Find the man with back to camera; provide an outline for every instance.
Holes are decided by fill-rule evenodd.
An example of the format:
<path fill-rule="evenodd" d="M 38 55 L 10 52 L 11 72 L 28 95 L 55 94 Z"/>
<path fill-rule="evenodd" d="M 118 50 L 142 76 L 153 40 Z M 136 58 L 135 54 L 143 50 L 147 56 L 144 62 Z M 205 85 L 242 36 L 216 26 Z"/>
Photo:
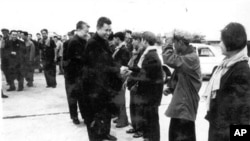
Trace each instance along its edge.
<path fill-rule="evenodd" d="M 91 141 L 101 141 L 106 139 L 109 140 L 116 140 L 118 139 L 110 134 L 111 122 L 111 110 L 112 112 L 111 100 L 113 97 L 119 90 L 123 83 L 118 79 L 120 71 L 120 68 L 117 67 L 112 57 L 112 52 L 109 47 L 108 39 L 111 33 L 111 19 L 104 17 L 100 17 L 97 22 L 97 31 L 92 38 L 88 40 L 85 51 L 86 58 L 85 63 L 86 61 L 86 66 L 84 70 L 87 74 L 83 79 L 83 89 L 86 93 L 85 94 L 85 102 L 86 106 L 85 117 L 89 139 Z M 120 86 L 115 84 L 120 83 Z"/>
<path fill-rule="evenodd" d="M 78 103 L 79 107 L 83 120 L 84 118 L 84 114 L 83 109 L 85 107 L 80 105 L 84 103 L 80 101 L 85 99 L 82 96 L 84 93 L 81 88 L 81 75 L 84 75 L 81 70 L 84 64 L 83 60 L 84 58 L 83 53 L 84 55 L 84 50 L 87 42 L 86 37 L 88 33 L 89 29 L 89 25 L 86 22 L 80 21 L 76 24 L 76 33 L 73 37 L 73 38 L 68 41 L 65 42 L 64 46 L 66 49 L 63 54 L 64 54 L 64 60 L 68 62 L 66 66 L 66 63 L 64 68 L 65 74 L 65 81 L 67 97 L 69 106 L 70 116 L 74 124 L 80 124 L 78 117 L 77 110 L 77 105 Z"/>
<path fill-rule="evenodd" d="M 42 29 L 41 32 L 43 38 L 39 41 L 39 49 L 41 50 L 42 54 L 42 61 L 44 70 L 45 80 L 46 78 L 47 88 L 53 87 L 51 88 L 56 88 L 57 83 L 56 82 L 56 62 L 56 46 L 54 41 L 48 37 L 48 30 L 46 29 Z"/>

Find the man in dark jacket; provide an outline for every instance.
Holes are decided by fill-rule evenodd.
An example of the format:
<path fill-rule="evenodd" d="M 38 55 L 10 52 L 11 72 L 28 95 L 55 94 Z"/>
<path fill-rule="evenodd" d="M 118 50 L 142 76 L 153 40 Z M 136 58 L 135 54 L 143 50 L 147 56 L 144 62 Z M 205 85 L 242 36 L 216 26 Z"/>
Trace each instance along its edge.
<path fill-rule="evenodd" d="M 8 56 L 6 52 L 7 52 L 7 50 L 5 46 L 7 43 L 8 41 L 9 43 L 9 30 L 4 28 L 4 29 L 1 30 L 2 34 L 3 34 L 3 38 L 1 44 L 1 58 L 2 56 L 1 62 L 2 60 L 1 64 L 1 68 L 3 72 L 4 76 L 5 74 L 6 81 L 9 86 L 10 82 L 10 81 L 8 69 L 9 63 Z"/>
<path fill-rule="evenodd" d="M 158 47 L 154 46 L 156 42 L 156 36 L 151 32 L 147 31 L 142 33 L 142 43 L 146 48 L 142 55 L 141 56 L 136 67 L 129 68 L 134 72 L 138 72 L 138 75 L 134 78 L 133 79 L 138 81 L 138 86 L 137 91 L 138 97 L 140 97 L 136 103 L 143 106 L 143 136 L 145 140 L 146 141 L 159 141 L 160 139 L 160 130 L 159 119 L 158 108 L 161 102 L 162 97 L 163 85 L 163 76 L 162 65 L 159 57 L 157 53 L 157 48 Z"/>
<path fill-rule="evenodd" d="M 10 87 L 7 91 L 13 91 L 17 88 L 15 88 L 14 80 L 17 79 L 18 81 L 18 91 L 22 91 L 23 90 L 24 74 L 23 69 L 24 59 L 24 54 L 25 46 L 23 42 L 18 39 L 17 38 L 17 32 L 15 31 L 11 31 L 11 35 L 12 37 L 10 41 L 5 43 L 6 54 L 8 58 L 8 68 L 7 70 L 9 75 Z"/>
<path fill-rule="evenodd" d="M 69 106 L 70 116 L 73 121 L 74 124 L 78 124 L 80 123 L 78 119 L 77 108 L 77 103 L 80 105 L 82 104 L 79 100 L 83 98 L 79 96 L 83 94 L 83 92 L 80 86 L 81 86 L 81 68 L 82 68 L 84 64 L 83 60 L 84 58 L 83 53 L 84 55 L 84 49 L 86 45 L 87 41 L 85 37 L 87 36 L 89 29 L 89 25 L 83 21 L 79 21 L 76 26 L 76 34 L 72 39 L 68 41 L 68 44 L 64 53 L 63 54 L 65 55 L 64 58 L 68 63 L 64 68 L 65 74 L 65 81 L 67 97 Z M 82 119 L 83 117 L 84 114 L 82 110 L 83 106 L 80 106 L 80 110 L 82 115 Z"/>
<path fill-rule="evenodd" d="M 117 140 L 115 136 L 110 135 L 111 118 L 110 107 L 111 99 L 116 90 L 121 89 L 113 85 L 119 82 L 118 76 L 120 71 L 119 67 L 116 67 L 112 57 L 112 53 L 110 50 L 108 42 L 108 38 L 111 32 L 111 20 L 105 17 L 98 18 L 97 27 L 97 31 L 93 37 L 88 41 L 85 51 L 86 55 L 86 66 L 84 70 L 87 71 L 87 75 L 83 76 L 83 86 L 85 93 L 86 97 L 85 102 L 87 107 L 85 112 L 85 117 L 89 138 L 90 141 L 100 141 L 105 139 L 112 140 Z"/>
<path fill-rule="evenodd" d="M 130 53 L 126 45 L 125 40 L 125 34 L 122 32 L 118 32 L 114 34 L 114 38 L 115 50 L 112 56 L 119 69 L 122 66 L 127 66 L 130 58 Z M 117 123 L 116 127 L 119 128 L 120 128 L 124 127 L 128 125 L 128 121 L 125 104 L 125 95 L 126 89 L 122 87 L 117 96 L 115 96 L 113 100 L 116 105 L 118 109 L 118 116 L 117 120 L 115 120 Z M 120 76 L 122 82 L 125 82 L 126 77 L 124 77 Z"/>
<path fill-rule="evenodd" d="M 55 88 L 57 84 L 56 81 L 56 50 L 56 46 L 54 41 L 48 37 L 48 30 L 46 29 L 42 29 L 41 32 L 43 39 L 39 41 L 39 47 L 42 52 L 42 59 L 44 71 L 46 81 L 47 85 L 47 89 L 48 88 L 50 87 Z"/>

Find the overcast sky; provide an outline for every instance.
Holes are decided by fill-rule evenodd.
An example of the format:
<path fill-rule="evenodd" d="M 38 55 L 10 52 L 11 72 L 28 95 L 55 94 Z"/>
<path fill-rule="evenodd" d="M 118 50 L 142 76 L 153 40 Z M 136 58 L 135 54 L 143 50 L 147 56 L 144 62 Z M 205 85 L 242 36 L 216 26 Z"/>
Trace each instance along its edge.
<path fill-rule="evenodd" d="M 230 22 L 240 22 L 245 26 L 248 36 L 250 36 L 250 0 L 1 0 L 0 9 L 1 15 L 0 28 L 18 29 L 25 30 L 34 34 L 38 32 L 43 28 L 46 28 L 50 31 L 56 32 L 59 34 L 65 34 L 69 31 L 75 28 L 76 23 L 80 20 L 86 21 L 91 26 L 90 31 L 95 31 L 97 19 L 101 16 L 109 17 L 112 21 L 112 27 L 114 32 L 126 29 L 130 29 L 133 31 L 142 31 L 147 30 L 155 32 L 156 34 L 161 33 L 170 32 L 175 29 L 181 29 L 205 35 L 207 39 L 220 39 L 220 31 L 224 26 Z"/>

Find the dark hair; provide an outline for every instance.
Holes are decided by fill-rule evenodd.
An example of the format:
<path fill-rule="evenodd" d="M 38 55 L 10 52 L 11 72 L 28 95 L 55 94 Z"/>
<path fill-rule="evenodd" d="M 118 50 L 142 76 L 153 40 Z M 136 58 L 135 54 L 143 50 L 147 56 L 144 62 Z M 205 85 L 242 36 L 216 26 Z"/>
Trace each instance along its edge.
<path fill-rule="evenodd" d="M 113 32 L 111 32 L 108 38 L 108 41 L 112 41 L 114 37 L 114 36 Z"/>
<path fill-rule="evenodd" d="M 24 31 L 20 30 L 15 31 L 21 33 Z"/>
<path fill-rule="evenodd" d="M 11 30 L 10 33 L 11 34 L 14 32 L 18 32 L 15 30 Z"/>
<path fill-rule="evenodd" d="M 52 37 L 58 39 L 59 39 L 59 37 L 55 35 L 55 36 Z"/>
<path fill-rule="evenodd" d="M 140 40 L 141 42 L 142 38 L 142 33 L 137 32 L 133 32 L 132 34 L 132 38 L 136 40 Z"/>
<path fill-rule="evenodd" d="M 83 26 L 81 25 L 87 25 L 89 28 L 89 26 L 86 22 L 82 21 L 79 21 L 76 25 L 76 29 L 83 29 Z"/>
<path fill-rule="evenodd" d="M 109 18 L 105 17 L 100 17 L 97 22 L 97 27 L 99 28 L 103 27 L 104 24 L 108 24 L 108 25 L 112 24 L 111 20 Z"/>
<path fill-rule="evenodd" d="M 230 51 L 239 50 L 245 47 L 247 43 L 247 35 L 245 30 L 243 26 L 239 23 L 230 22 L 221 32 L 221 39 L 225 45 L 227 51 Z"/>
<path fill-rule="evenodd" d="M 132 34 L 132 31 L 130 30 L 125 30 L 125 34 L 126 33 Z"/>
<path fill-rule="evenodd" d="M 24 34 L 24 36 L 28 36 L 28 32 L 24 31 L 20 32 Z"/>
<path fill-rule="evenodd" d="M 122 32 L 118 32 L 116 33 L 115 33 L 113 37 L 117 37 L 122 41 L 126 40 L 125 39 L 125 34 Z"/>
<path fill-rule="evenodd" d="M 8 32 L 9 34 L 9 30 L 5 28 L 1 29 L 2 32 Z"/>
<path fill-rule="evenodd" d="M 148 44 L 152 46 L 153 45 L 156 43 L 156 38 L 155 34 L 149 31 L 146 31 L 142 33 L 142 38 L 148 42 Z"/>
<path fill-rule="evenodd" d="M 36 33 L 36 35 L 42 35 L 40 33 Z"/>
<path fill-rule="evenodd" d="M 44 30 L 47 34 L 48 32 L 48 30 L 47 29 L 43 29 L 40 31 L 42 33 Z"/>

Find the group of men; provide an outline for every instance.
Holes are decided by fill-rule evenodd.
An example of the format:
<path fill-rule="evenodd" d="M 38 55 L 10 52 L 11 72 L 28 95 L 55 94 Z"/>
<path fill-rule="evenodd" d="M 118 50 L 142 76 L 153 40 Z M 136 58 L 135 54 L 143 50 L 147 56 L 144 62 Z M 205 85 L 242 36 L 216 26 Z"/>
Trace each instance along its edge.
<path fill-rule="evenodd" d="M 57 36 L 50 38 L 48 35 L 48 30 L 46 29 L 41 30 L 41 34 L 39 33 L 36 34 L 37 40 L 32 40 L 32 35 L 25 31 L 15 30 L 10 31 L 5 28 L 1 30 L 3 35 L 0 42 L 1 44 L 1 54 L 2 58 L 1 63 L 1 68 L 6 79 L 6 81 L 9 86 L 8 91 L 13 91 L 17 89 L 14 82 L 16 79 L 18 82 L 18 86 L 17 91 L 23 91 L 24 87 L 24 78 L 27 82 L 27 87 L 33 87 L 34 75 L 34 69 L 37 68 L 41 73 L 43 69 L 44 71 L 48 89 L 49 87 L 56 88 L 56 62 L 59 66 L 59 74 L 63 74 L 62 63 L 62 58 L 63 48 L 61 39 Z M 3 94 L 2 90 L 2 97 L 7 99 L 7 96 Z"/>
<path fill-rule="evenodd" d="M 118 117 L 114 122 L 117 128 L 122 128 L 128 126 L 128 119 L 125 104 L 125 98 L 126 86 L 130 91 L 130 112 L 132 128 L 126 132 L 132 134 L 134 138 L 143 137 L 145 141 L 160 141 L 160 130 L 158 110 L 162 97 L 164 81 L 162 64 L 165 63 L 177 70 L 184 69 L 188 70 L 185 66 L 187 62 L 180 59 L 180 56 L 173 51 L 173 47 L 167 48 L 162 59 L 162 54 L 158 51 L 161 47 L 157 45 L 157 37 L 151 32 L 145 32 L 131 35 L 131 31 L 112 33 L 111 20 L 106 17 L 100 17 L 97 22 L 95 34 L 89 33 L 89 24 L 83 21 L 79 21 L 76 25 L 76 29 L 69 32 L 68 35 L 69 39 L 63 43 L 58 42 L 58 38 L 53 39 L 48 36 L 48 29 L 41 29 L 42 38 L 37 41 L 38 50 L 41 56 L 42 64 L 47 85 L 47 88 L 56 88 L 56 62 L 60 61 L 60 74 L 64 74 L 66 91 L 70 116 L 74 124 L 80 124 L 78 117 L 78 107 L 86 125 L 90 141 L 115 140 L 118 139 L 110 134 L 111 122 L 112 117 Z M 2 70 L 10 87 L 7 91 L 11 91 L 15 90 L 14 80 L 18 79 L 18 91 L 22 91 L 24 78 L 26 78 L 28 87 L 33 86 L 33 75 L 34 69 L 33 64 L 35 60 L 36 49 L 34 44 L 28 37 L 28 32 L 22 32 L 22 42 L 17 35 L 17 31 L 11 31 L 11 38 L 5 33 L 9 32 L 5 29 L 2 30 L 4 37 L 4 42 L 2 42 Z M 195 100 L 190 99 L 191 102 L 195 101 L 195 105 L 191 108 L 191 112 L 186 110 L 190 108 L 190 103 L 179 109 L 175 109 L 176 105 L 181 98 L 174 98 L 166 113 L 171 119 L 171 135 L 182 133 L 183 130 L 175 127 L 187 124 L 191 126 L 191 131 L 186 134 L 192 134 L 191 139 L 195 140 L 194 122 L 197 110 L 198 97 L 194 97 Z M 195 71 L 191 70 L 193 75 L 191 80 L 188 75 L 186 80 L 190 80 L 190 86 L 197 85 L 194 92 L 197 96 L 201 84 L 200 77 L 200 68 L 198 59 L 193 49 L 185 39 L 175 37 L 175 41 L 179 54 L 193 54 L 195 62 L 190 61 L 188 65 L 193 64 L 197 68 Z M 174 85 L 180 83 L 176 78 L 178 71 L 175 71 L 170 82 L 174 82 Z M 186 111 L 185 115 L 189 118 L 184 117 L 178 111 Z M 174 136 L 170 138 L 175 138 L 178 136 Z"/>

